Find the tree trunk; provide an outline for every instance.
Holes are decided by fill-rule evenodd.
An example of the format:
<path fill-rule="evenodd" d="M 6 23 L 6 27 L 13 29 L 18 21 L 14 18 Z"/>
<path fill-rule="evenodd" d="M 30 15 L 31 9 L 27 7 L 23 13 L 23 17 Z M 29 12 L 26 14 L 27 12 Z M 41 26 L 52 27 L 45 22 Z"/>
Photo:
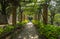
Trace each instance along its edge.
<path fill-rule="evenodd" d="M 35 18 L 33 19 L 38 20 L 38 16 L 39 15 L 35 14 Z"/>
<path fill-rule="evenodd" d="M 21 19 L 20 22 L 22 22 L 22 16 L 23 16 L 21 11 L 20 15 Z"/>
<path fill-rule="evenodd" d="M 40 14 L 38 14 L 38 19 L 40 22 Z"/>
<path fill-rule="evenodd" d="M 24 15 L 24 22 L 25 20 L 25 13 Z"/>
<path fill-rule="evenodd" d="M 47 4 L 43 4 L 43 24 L 47 25 L 48 21 L 48 8 Z"/>
<path fill-rule="evenodd" d="M 50 15 L 51 19 L 51 24 L 52 26 L 54 22 L 54 18 L 55 14 L 54 12 L 51 12 L 51 17 Z"/>
<path fill-rule="evenodd" d="M 18 18 L 19 22 L 22 22 L 22 12 L 20 12 Z"/>
<path fill-rule="evenodd" d="M 16 7 L 15 6 L 11 7 L 13 8 L 12 15 L 12 25 L 14 25 L 15 27 L 16 23 Z"/>
<path fill-rule="evenodd" d="M 21 20 L 25 21 L 25 14 L 23 12 L 23 19 Z"/>
<path fill-rule="evenodd" d="M 22 13 L 23 13 L 21 9 L 21 5 L 20 7 L 20 12 L 18 18 L 20 23 L 21 21 L 22 23 Z"/>
<path fill-rule="evenodd" d="M 38 19 L 40 22 L 41 14 L 41 9 L 38 14 Z"/>

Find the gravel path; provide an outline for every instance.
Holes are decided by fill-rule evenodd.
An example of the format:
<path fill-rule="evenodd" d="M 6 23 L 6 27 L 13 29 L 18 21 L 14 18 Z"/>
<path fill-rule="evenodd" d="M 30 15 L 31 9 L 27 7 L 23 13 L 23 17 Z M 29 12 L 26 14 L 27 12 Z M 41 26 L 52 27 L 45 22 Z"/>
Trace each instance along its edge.
<path fill-rule="evenodd" d="M 27 23 L 24 29 L 15 37 L 12 39 L 38 39 L 38 35 L 36 29 L 32 23 L 30 22 L 28 23 Z"/>

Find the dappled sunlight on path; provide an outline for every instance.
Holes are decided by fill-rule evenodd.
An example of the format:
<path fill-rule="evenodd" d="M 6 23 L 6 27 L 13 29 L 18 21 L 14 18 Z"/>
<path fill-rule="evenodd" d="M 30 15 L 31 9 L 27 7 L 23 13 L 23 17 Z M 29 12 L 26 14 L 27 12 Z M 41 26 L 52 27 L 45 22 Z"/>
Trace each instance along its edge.
<path fill-rule="evenodd" d="M 25 27 L 19 34 L 16 38 L 13 39 L 38 39 L 38 34 L 34 26 L 30 21 L 29 23 L 27 23 Z"/>

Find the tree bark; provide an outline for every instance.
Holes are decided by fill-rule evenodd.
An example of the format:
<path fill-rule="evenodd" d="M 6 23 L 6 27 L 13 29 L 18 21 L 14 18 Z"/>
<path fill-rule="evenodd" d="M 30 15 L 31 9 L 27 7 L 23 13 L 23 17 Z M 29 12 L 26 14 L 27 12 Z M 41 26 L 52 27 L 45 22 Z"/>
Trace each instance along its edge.
<path fill-rule="evenodd" d="M 16 7 L 15 6 L 11 7 L 13 8 L 12 15 L 12 25 L 14 25 L 15 27 L 16 23 Z"/>
<path fill-rule="evenodd" d="M 21 4 L 20 6 L 20 12 L 18 18 L 20 23 L 21 21 L 22 23 L 22 18 L 23 14 L 22 16 L 23 12 L 21 9 Z"/>
<path fill-rule="evenodd" d="M 25 13 L 24 15 L 24 22 L 25 20 Z"/>
<path fill-rule="evenodd" d="M 21 11 L 20 15 L 21 19 L 20 22 L 22 22 L 22 16 L 23 16 Z"/>
<path fill-rule="evenodd" d="M 34 19 L 37 20 L 38 20 L 38 14 L 35 13 Z"/>
<path fill-rule="evenodd" d="M 38 19 L 40 22 L 40 13 L 38 13 Z"/>
<path fill-rule="evenodd" d="M 25 14 L 23 12 L 23 16 L 22 20 L 25 21 Z"/>
<path fill-rule="evenodd" d="M 48 21 L 48 5 L 47 4 L 43 4 L 43 24 L 47 25 Z"/>
<path fill-rule="evenodd" d="M 54 19 L 55 13 L 51 11 L 51 17 L 50 15 L 51 19 L 51 25 L 55 24 L 54 23 Z"/>

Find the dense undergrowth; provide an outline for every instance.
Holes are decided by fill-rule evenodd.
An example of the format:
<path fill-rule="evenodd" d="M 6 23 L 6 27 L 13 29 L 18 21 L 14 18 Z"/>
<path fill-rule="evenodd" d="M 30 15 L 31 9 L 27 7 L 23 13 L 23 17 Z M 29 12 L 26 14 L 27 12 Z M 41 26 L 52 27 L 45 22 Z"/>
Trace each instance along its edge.
<path fill-rule="evenodd" d="M 42 25 L 44 24 L 38 21 L 33 21 L 33 22 L 36 26 L 37 30 L 39 33 L 40 37 L 43 37 L 43 39 L 45 38 L 46 39 L 60 39 L 60 26 L 50 25 L 51 24 L 46 25 Z"/>
<path fill-rule="evenodd" d="M 3 28 L 0 27 L 0 36 L 6 34 L 4 33 L 12 32 L 10 31 L 17 29 L 15 28 L 20 28 L 20 29 L 28 22 L 25 21 L 24 21 L 17 23 L 17 25 L 16 26 L 8 25 L 7 25 Z"/>

